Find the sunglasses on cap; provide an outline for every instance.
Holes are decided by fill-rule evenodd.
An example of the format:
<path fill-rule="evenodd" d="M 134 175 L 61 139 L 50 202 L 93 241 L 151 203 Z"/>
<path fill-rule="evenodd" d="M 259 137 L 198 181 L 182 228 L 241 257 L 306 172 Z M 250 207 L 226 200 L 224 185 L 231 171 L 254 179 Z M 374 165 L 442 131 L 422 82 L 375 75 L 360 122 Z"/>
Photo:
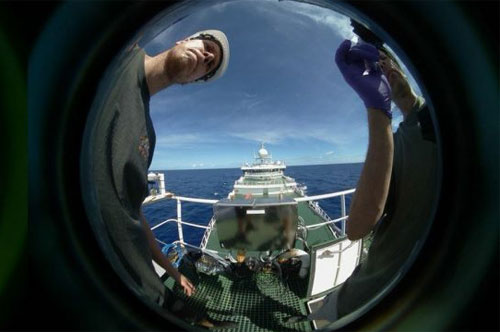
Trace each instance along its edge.
<path fill-rule="evenodd" d="M 220 42 L 213 36 L 209 34 L 201 34 L 197 36 L 189 39 L 194 40 L 207 40 L 211 41 L 215 43 L 219 46 L 220 52 L 220 59 L 218 64 L 213 70 L 197 80 L 198 81 L 202 80 L 206 81 L 212 77 L 213 77 L 220 67 L 222 63 L 223 55 L 223 48 Z"/>

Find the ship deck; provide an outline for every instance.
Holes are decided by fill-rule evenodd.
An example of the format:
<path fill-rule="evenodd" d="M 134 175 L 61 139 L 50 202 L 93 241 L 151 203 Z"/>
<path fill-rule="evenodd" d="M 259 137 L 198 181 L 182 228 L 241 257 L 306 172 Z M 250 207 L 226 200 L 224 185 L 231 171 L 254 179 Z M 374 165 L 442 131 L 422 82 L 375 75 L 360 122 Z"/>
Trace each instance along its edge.
<path fill-rule="evenodd" d="M 238 325 L 226 330 L 243 332 L 262 331 L 311 331 L 315 328 L 309 320 L 296 323 L 287 323 L 287 317 L 307 314 L 306 303 L 307 290 L 309 282 L 309 275 L 303 279 L 292 275 L 287 278 L 279 278 L 276 274 L 262 272 L 249 274 L 243 277 L 230 273 L 223 273 L 216 275 L 207 275 L 197 272 L 193 265 L 184 262 L 178 269 L 193 282 L 197 290 L 195 294 L 189 298 L 185 296 L 179 286 L 169 277 L 165 282 L 166 286 L 171 289 L 188 303 L 189 307 L 200 313 L 203 313 L 215 321 L 232 321 Z M 308 230 L 307 242 L 309 247 L 336 239 L 329 226 L 324 225 L 315 230 Z M 298 202 L 298 212 L 307 225 L 320 223 L 325 221 L 310 208 L 307 202 Z M 225 257 L 231 251 L 220 247 L 217 232 L 212 232 L 207 243 L 206 249 L 218 250 L 220 257 Z M 296 240 L 296 248 L 303 249 L 302 242 Z M 257 252 L 247 252 L 247 256 L 257 256 Z M 236 254 L 233 249 L 232 256 Z"/>
<path fill-rule="evenodd" d="M 257 331 L 313 331 L 311 322 L 305 321 L 297 323 L 287 324 L 286 319 L 292 316 L 307 314 L 306 305 L 304 298 L 307 290 L 307 283 L 297 277 L 286 280 L 281 280 L 273 274 L 259 273 L 243 277 L 239 277 L 233 274 L 208 275 L 197 273 L 195 267 L 183 263 L 178 269 L 193 282 L 196 288 L 196 293 L 189 298 L 184 295 L 180 287 L 170 277 L 165 283 L 168 288 L 172 289 L 177 296 L 185 300 L 190 309 L 217 322 L 232 322 L 237 323 L 233 328 L 220 330 L 248 332 Z"/>

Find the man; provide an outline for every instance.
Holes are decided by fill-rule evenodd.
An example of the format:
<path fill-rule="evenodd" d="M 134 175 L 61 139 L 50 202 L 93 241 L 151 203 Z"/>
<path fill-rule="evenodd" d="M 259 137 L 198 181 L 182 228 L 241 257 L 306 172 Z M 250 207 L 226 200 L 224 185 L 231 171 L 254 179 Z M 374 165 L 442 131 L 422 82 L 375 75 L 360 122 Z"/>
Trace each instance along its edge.
<path fill-rule="evenodd" d="M 395 58 L 383 46 L 380 51 L 372 45 L 361 41 L 356 44 L 346 40 L 339 47 L 336 53 L 335 60 L 345 80 L 358 94 L 367 108 L 369 133 L 369 144 L 365 162 L 351 206 L 346 232 L 350 240 L 359 240 L 374 230 L 374 237 L 366 260 L 358 266 L 344 284 L 326 297 L 323 306 L 308 316 L 309 319 L 323 319 L 332 322 L 360 308 L 382 291 L 391 287 L 392 283 L 406 269 L 405 264 L 414 259 L 429 225 L 429 220 L 437 192 L 437 151 L 432 123 L 423 99 L 415 94 Z M 402 113 L 404 119 L 393 137 L 391 131 L 391 99 Z"/>
<path fill-rule="evenodd" d="M 195 292 L 195 288 L 190 280 L 176 270 L 162 253 L 151 230 L 143 215 L 141 205 L 147 194 L 147 172 L 152 160 L 155 144 L 155 135 L 149 112 L 149 100 L 154 94 L 174 84 L 185 84 L 198 81 L 212 81 L 222 76 L 227 68 L 229 57 L 229 43 L 224 33 L 216 29 L 198 32 L 183 40 L 178 42 L 171 48 L 155 56 L 149 56 L 137 46 L 127 51 L 118 59 L 117 64 L 105 77 L 94 105 L 86 134 L 89 141 L 83 152 L 82 160 L 89 163 L 84 167 L 84 181 L 90 181 L 94 184 L 87 207 L 99 241 L 113 266 L 120 276 L 135 293 L 146 301 L 155 303 L 174 311 L 178 306 L 171 293 L 166 288 L 154 270 L 152 260 L 161 265 L 183 290 L 186 295 L 190 296 Z"/>

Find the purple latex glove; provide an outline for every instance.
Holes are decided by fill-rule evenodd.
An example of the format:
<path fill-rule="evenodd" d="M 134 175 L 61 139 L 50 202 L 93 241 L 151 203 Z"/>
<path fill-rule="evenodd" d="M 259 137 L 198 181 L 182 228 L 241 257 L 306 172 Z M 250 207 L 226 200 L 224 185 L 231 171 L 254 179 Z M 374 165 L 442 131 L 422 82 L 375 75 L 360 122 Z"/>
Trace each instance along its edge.
<path fill-rule="evenodd" d="M 366 107 L 381 110 L 392 120 L 391 103 L 391 90 L 387 79 L 376 62 L 379 60 L 379 52 L 373 45 L 363 42 L 357 43 L 353 45 L 350 40 L 345 40 L 339 47 L 336 52 L 335 61 L 346 82 L 354 89 L 363 101 Z"/>

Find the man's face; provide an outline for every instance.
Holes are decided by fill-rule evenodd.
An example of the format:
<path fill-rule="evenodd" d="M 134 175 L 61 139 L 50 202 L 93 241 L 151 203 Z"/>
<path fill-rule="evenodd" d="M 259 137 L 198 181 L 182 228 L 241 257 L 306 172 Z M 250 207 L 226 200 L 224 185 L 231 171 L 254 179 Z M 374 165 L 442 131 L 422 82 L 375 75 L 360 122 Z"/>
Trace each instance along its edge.
<path fill-rule="evenodd" d="M 379 64 L 391 87 L 391 95 L 392 99 L 396 101 L 399 99 L 407 97 L 411 94 L 411 89 L 405 75 L 392 59 L 383 52 L 379 51 L 380 57 Z"/>
<path fill-rule="evenodd" d="M 170 78 L 176 83 L 190 83 L 204 76 L 216 68 L 221 60 L 221 51 L 218 44 L 209 40 L 204 40 L 194 39 L 192 40 L 185 40 L 177 42 L 175 46 L 171 50 L 165 64 L 166 70 Z"/>

